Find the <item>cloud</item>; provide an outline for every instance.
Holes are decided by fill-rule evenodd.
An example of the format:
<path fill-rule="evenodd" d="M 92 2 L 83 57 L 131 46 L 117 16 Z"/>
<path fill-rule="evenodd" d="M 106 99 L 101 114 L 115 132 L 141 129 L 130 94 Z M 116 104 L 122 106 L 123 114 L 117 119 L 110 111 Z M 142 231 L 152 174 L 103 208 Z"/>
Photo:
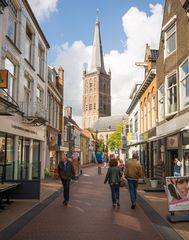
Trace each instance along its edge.
<path fill-rule="evenodd" d="M 59 0 L 28 0 L 29 3 L 35 15 L 39 22 L 43 21 L 45 19 L 49 18 L 50 14 L 57 11 L 57 5 Z"/>
<path fill-rule="evenodd" d="M 160 32 L 162 22 L 163 10 L 162 5 L 158 4 L 155 5 L 149 4 L 150 14 L 149 16 L 135 7 L 130 8 L 124 15 L 122 18 L 122 24 L 126 39 L 124 44 L 125 48 L 123 52 L 119 52 L 114 50 L 104 56 L 105 65 L 107 70 L 111 69 L 112 76 L 111 85 L 112 107 L 112 115 L 125 114 L 130 102 L 129 99 L 130 90 L 134 82 L 142 81 L 144 77 L 143 69 L 135 66 L 135 61 L 143 61 L 146 42 L 153 48 L 158 49 L 159 46 Z M 82 78 L 83 64 L 90 62 L 92 46 L 87 46 L 81 41 L 77 41 L 70 45 L 66 43 L 60 46 L 54 46 L 51 50 L 55 56 L 54 66 L 58 67 L 61 64 L 65 71 L 65 105 L 71 105 L 73 108 L 73 112 L 74 118 L 81 127 L 82 117 L 82 89 L 83 83 Z M 103 45 L 103 38 L 102 43 Z"/>

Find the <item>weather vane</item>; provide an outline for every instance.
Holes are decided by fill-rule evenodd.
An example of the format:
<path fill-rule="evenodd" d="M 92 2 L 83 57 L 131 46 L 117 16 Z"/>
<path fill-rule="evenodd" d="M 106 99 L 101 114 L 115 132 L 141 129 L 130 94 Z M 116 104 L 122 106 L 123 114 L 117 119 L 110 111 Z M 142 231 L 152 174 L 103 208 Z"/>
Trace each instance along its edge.
<path fill-rule="evenodd" d="M 96 9 L 97 17 L 99 14 L 99 8 Z"/>

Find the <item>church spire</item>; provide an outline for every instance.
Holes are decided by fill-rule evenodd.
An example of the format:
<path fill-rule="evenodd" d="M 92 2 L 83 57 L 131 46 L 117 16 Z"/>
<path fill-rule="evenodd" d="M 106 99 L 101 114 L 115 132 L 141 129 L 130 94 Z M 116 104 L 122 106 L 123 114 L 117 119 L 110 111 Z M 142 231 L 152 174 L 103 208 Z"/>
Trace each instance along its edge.
<path fill-rule="evenodd" d="M 99 72 L 106 74 L 106 72 L 104 66 L 103 54 L 101 41 L 100 28 L 100 24 L 98 14 L 97 15 L 95 28 L 94 39 L 92 52 L 92 56 L 91 63 L 89 68 L 89 72 L 96 72 L 98 68 L 101 71 Z"/>

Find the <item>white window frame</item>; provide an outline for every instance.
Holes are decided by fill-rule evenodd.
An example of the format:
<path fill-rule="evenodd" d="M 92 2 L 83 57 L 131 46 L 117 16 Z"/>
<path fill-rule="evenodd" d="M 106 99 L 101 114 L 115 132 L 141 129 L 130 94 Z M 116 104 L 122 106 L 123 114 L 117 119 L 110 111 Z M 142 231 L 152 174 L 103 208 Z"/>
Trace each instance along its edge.
<path fill-rule="evenodd" d="M 43 46 L 41 46 L 43 45 L 39 43 L 38 46 L 38 65 L 39 67 L 38 72 L 40 76 L 40 77 L 44 78 L 44 69 L 45 63 L 44 65 L 45 61 L 45 50 Z M 53 73 L 52 74 L 54 77 Z"/>
<path fill-rule="evenodd" d="M 12 42 L 18 47 L 19 37 L 19 23 L 20 13 L 20 9 L 18 5 L 17 5 L 15 1 L 11 1 L 10 3 L 9 1 L 9 13 L 8 20 L 7 31 L 7 35 Z"/>
<path fill-rule="evenodd" d="M 32 95 L 33 81 L 32 79 L 25 75 L 24 93 L 24 103 L 23 101 L 24 109 L 24 114 L 25 112 L 26 116 L 30 116 L 28 115 L 31 114 L 31 109 L 32 99 Z M 25 99 L 25 94 L 27 94 L 29 99 L 27 100 L 29 101 L 25 101 L 28 99 Z"/>
<path fill-rule="evenodd" d="M 34 47 L 33 43 L 34 39 L 34 33 L 30 27 L 28 23 L 26 23 L 25 38 L 26 36 L 25 47 L 25 57 L 28 62 L 32 65 L 33 65 L 34 53 Z"/>
<path fill-rule="evenodd" d="M 158 89 L 158 122 L 160 122 L 164 120 L 165 116 L 165 97 L 164 99 L 165 93 L 165 87 L 163 83 Z"/>
<path fill-rule="evenodd" d="M 129 121 L 129 126 L 130 132 L 133 132 L 133 121 L 132 117 Z"/>
<path fill-rule="evenodd" d="M 8 88 L 3 90 L 9 95 L 4 95 L 4 96 L 7 100 L 12 102 L 12 98 L 13 99 L 16 101 L 17 96 L 16 92 L 17 94 L 17 67 L 18 67 L 14 61 L 10 60 L 9 56 L 8 58 L 7 56 L 5 59 L 5 70 L 6 68 L 9 72 L 8 79 Z M 7 59 L 7 63 L 6 61 Z"/>
<path fill-rule="evenodd" d="M 166 95 L 165 93 L 166 99 L 166 108 L 165 106 L 166 112 L 166 116 L 168 116 L 174 114 L 178 111 L 178 91 L 177 76 L 177 72 L 175 71 L 170 74 L 166 76 L 166 89 L 165 87 L 166 91 Z M 175 107 L 174 107 L 174 103 L 170 105 L 172 105 L 172 108 L 175 108 L 175 109 L 169 111 L 169 102 L 168 95 L 169 95 L 168 91 L 172 91 L 170 90 L 174 88 L 175 86 L 176 88 L 176 99 L 177 99 Z M 173 86 L 169 87 L 168 86 L 168 82 L 170 78 L 174 76 L 175 74 L 176 78 L 176 82 Z M 174 95 L 173 93 L 171 97 L 173 99 L 171 100 L 169 101 L 174 101 Z"/>
<path fill-rule="evenodd" d="M 151 113 L 152 119 L 151 124 L 152 122 L 152 128 L 156 126 L 156 112 L 155 99 L 156 99 L 154 94 L 153 96 L 152 94 L 151 103 Z"/>
<path fill-rule="evenodd" d="M 143 127 L 144 133 L 147 129 L 147 109 L 146 102 L 145 100 L 144 107 L 144 129 Z"/>
<path fill-rule="evenodd" d="M 180 81 L 179 80 L 180 88 L 180 108 L 183 109 L 189 106 L 189 57 L 187 57 L 181 64 L 179 67 L 179 79 Z M 186 75 L 182 76 L 183 75 L 182 72 L 183 72 L 182 70 L 182 66 L 186 64 L 184 63 L 187 63 L 188 61 L 188 73 Z M 183 83 L 186 79 L 188 83 L 188 90 L 186 95 L 186 89 L 182 89 L 184 88 L 183 85 L 184 85 Z M 185 85 L 186 87 L 186 83 L 185 81 Z"/>
<path fill-rule="evenodd" d="M 165 57 L 167 57 L 173 53 L 175 50 L 176 52 L 176 25 L 175 23 L 169 27 L 165 33 Z M 169 48 L 170 50 L 170 46 L 168 49 L 168 44 L 170 39 L 172 39 L 173 35 L 175 38 L 175 43 L 174 41 L 175 46 L 174 46 L 175 48 L 171 50 L 170 51 Z M 169 50 L 169 52 L 167 51 Z"/>
<path fill-rule="evenodd" d="M 134 126 L 135 132 L 138 132 L 138 112 L 136 112 L 134 116 Z"/>
<path fill-rule="evenodd" d="M 163 39 L 165 47 L 164 50 L 164 58 L 166 58 L 172 54 L 172 53 L 176 51 L 177 47 L 177 34 L 176 23 L 177 17 L 175 14 L 162 28 L 162 32 L 164 39 Z M 167 53 L 168 48 L 167 47 L 167 40 L 170 39 L 171 35 L 172 37 L 174 33 L 175 35 L 175 50 L 174 48 L 171 52 Z M 175 28 L 172 33 L 171 32 L 169 36 L 169 33 L 171 29 L 172 29 Z"/>
<path fill-rule="evenodd" d="M 147 104 L 148 102 L 147 113 L 147 122 L 148 128 L 147 129 L 148 131 L 151 127 L 151 106 L 149 98 L 148 100 Z"/>

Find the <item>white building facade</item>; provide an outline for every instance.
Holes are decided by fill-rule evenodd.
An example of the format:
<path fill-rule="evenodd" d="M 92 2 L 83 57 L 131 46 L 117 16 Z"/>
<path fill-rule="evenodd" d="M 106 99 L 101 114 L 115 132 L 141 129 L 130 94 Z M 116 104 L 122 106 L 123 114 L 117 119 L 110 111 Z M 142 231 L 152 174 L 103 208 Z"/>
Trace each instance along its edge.
<path fill-rule="evenodd" d="M 1 153 L 0 158 L 0 162 L 7 166 L 4 176 L 5 180 L 30 181 L 44 177 L 44 160 L 46 157 L 46 128 L 45 126 L 47 118 L 47 53 L 50 46 L 49 45 L 27 1 L 21 0 L 13 1 L 8 1 L 8 5 L 0 16 L 0 71 L 8 70 L 8 81 L 4 80 L 4 86 L 0 84 L 0 149 Z"/>

